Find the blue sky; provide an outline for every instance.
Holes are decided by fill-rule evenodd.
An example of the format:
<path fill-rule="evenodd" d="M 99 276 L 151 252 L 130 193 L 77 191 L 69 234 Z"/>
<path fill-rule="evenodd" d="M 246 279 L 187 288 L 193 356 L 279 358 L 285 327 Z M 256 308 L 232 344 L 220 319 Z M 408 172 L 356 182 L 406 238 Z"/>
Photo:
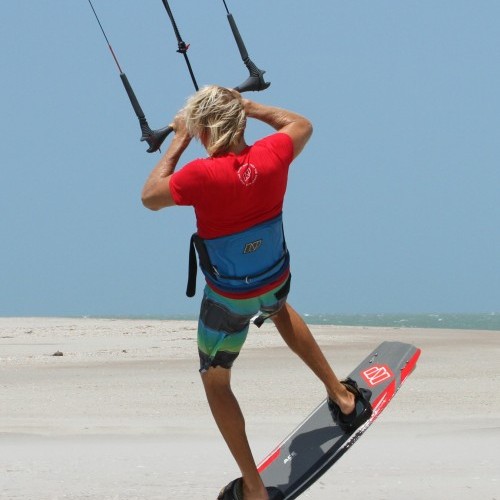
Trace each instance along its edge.
<path fill-rule="evenodd" d="M 289 301 L 302 313 L 494 312 L 500 311 L 500 67 L 498 63 L 500 3 L 496 0 L 334 1 L 227 1 L 252 59 L 265 70 L 272 87 L 251 98 L 302 112 L 314 122 L 315 133 L 307 148 L 292 167 L 285 207 L 285 224 L 292 256 L 293 288 Z M 87 1 L 9 2 L 2 7 L 1 53 L 2 165 L 0 171 L 0 315 L 160 315 L 197 313 L 202 284 L 195 299 L 185 298 L 188 240 L 195 228 L 192 209 L 177 207 L 153 214 L 141 206 L 141 187 L 159 155 L 146 153 L 137 122 L 112 59 Z M 130 81 L 152 128 L 167 125 L 193 89 L 161 0 L 94 0 L 94 4 L 122 67 Z M 222 1 L 170 1 L 183 40 L 191 44 L 189 54 L 198 82 L 235 86 L 247 76 L 228 25 Z M 246 135 L 249 143 L 268 132 L 268 128 L 252 122 Z M 185 154 L 186 161 L 203 154 L 196 144 Z"/>

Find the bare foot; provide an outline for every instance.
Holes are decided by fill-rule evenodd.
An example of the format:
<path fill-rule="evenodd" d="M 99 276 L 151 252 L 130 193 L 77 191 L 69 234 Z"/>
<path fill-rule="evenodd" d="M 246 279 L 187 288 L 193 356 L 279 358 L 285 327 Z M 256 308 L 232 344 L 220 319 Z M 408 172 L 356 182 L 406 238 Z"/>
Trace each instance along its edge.
<path fill-rule="evenodd" d="M 355 409 L 355 398 L 354 394 L 347 390 L 342 383 L 343 390 L 341 393 L 334 395 L 329 394 L 329 396 L 339 407 L 343 415 L 347 415 L 351 414 Z"/>
<path fill-rule="evenodd" d="M 243 481 L 243 500 L 269 500 L 268 494 L 263 484 L 260 487 L 251 489 L 246 487 L 248 486 Z"/>

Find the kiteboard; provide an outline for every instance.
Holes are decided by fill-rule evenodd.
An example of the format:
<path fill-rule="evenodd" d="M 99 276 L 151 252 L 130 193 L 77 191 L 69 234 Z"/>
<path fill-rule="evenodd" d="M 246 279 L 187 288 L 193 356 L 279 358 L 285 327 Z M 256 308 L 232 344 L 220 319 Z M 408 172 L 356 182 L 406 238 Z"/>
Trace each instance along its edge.
<path fill-rule="evenodd" d="M 383 342 L 349 375 L 359 386 L 372 390 L 371 402 L 373 413 L 370 419 L 353 433 L 349 435 L 344 433 L 333 420 L 326 399 L 280 444 L 259 464 L 258 469 L 272 500 L 294 500 L 334 465 L 337 461 L 361 436 L 378 417 L 387 406 L 395 394 L 415 368 L 421 351 L 412 345 L 400 342 Z"/>

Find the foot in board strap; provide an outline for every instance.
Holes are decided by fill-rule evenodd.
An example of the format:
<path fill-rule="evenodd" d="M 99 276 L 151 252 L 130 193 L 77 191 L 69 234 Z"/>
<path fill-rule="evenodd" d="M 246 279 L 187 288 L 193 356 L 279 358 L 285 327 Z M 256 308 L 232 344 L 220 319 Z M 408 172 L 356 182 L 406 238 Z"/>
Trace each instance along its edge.
<path fill-rule="evenodd" d="M 243 483 L 242 478 L 237 478 L 224 487 L 219 494 L 216 500 L 244 500 L 243 491 Z M 269 496 L 269 500 L 283 500 L 284 496 L 281 491 L 277 488 L 273 487 L 266 487 Z"/>
<path fill-rule="evenodd" d="M 369 420 L 372 414 L 372 408 L 370 403 L 371 391 L 363 388 L 359 388 L 356 382 L 350 378 L 348 378 L 341 382 L 349 392 L 353 394 L 355 398 L 355 409 L 348 416 L 342 413 L 339 406 L 330 398 L 328 398 L 328 406 L 331 414 L 334 420 L 345 433 L 350 434 L 352 433 L 367 421 Z"/>
<path fill-rule="evenodd" d="M 237 478 L 224 487 L 220 492 L 216 500 L 243 500 L 243 483 L 242 478 Z"/>

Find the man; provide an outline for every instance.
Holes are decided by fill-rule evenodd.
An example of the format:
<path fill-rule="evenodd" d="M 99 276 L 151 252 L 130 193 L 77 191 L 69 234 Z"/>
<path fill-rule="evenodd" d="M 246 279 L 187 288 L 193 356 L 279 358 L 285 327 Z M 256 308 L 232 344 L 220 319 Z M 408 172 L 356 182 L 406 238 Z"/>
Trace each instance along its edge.
<path fill-rule="evenodd" d="M 245 100 L 236 91 L 209 85 L 193 95 L 171 125 L 175 133 L 168 149 L 151 173 L 145 184 L 142 195 L 143 205 L 152 210 L 177 205 L 194 206 L 197 222 L 197 233 L 193 236 L 190 260 L 192 265 L 195 246 L 207 281 L 201 306 L 198 330 L 198 343 L 201 375 L 209 405 L 218 426 L 243 476 L 230 483 L 220 494 L 219 499 L 265 500 L 270 497 L 260 477 L 245 432 L 244 418 L 230 385 L 231 368 L 245 340 L 251 319 L 260 313 L 255 322 L 259 327 L 265 319 L 270 318 L 287 344 L 309 367 L 325 385 L 333 418 L 348 432 L 352 432 L 370 417 L 371 409 L 366 390 L 360 390 L 352 380 L 339 382 L 304 321 L 287 302 L 290 280 L 289 257 L 284 238 L 281 215 L 290 163 L 301 153 L 312 133 L 312 124 L 304 117 L 294 112 Z M 247 118 L 260 120 L 277 131 L 248 147 L 244 137 Z M 174 173 L 177 163 L 193 137 L 200 140 L 209 156 L 189 163 Z"/>

